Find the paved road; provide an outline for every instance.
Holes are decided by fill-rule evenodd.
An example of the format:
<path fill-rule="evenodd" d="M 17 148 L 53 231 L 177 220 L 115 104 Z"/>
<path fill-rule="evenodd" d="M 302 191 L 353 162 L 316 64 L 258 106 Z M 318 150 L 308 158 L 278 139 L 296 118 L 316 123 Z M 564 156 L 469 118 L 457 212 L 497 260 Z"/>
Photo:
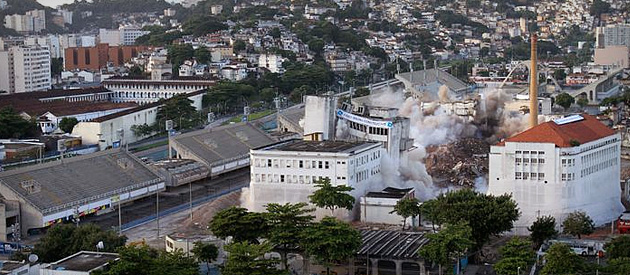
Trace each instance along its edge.
<path fill-rule="evenodd" d="M 192 189 L 193 201 L 212 196 L 228 190 L 236 190 L 248 185 L 250 177 L 248 167 L 219 176 L 210 180 L 203 180 L 192 184 Z M 126 224 L 155 215 L 156 211 L 156 195 L 152 195 L 127 204 L 123 204 L 121 208 L 122 223 L 124 229 Z M 159 194 L 159 205 L 160 213 L 167 212 L 170 209 L 189 205 L 189 185 L 185 185 L 169 189 Z M 81 222 L 91 222 L 96 224 L 105 229 L 114 229 L 118 227 L 118 210 L 108 213 L 96 216 L 87 217 Z M 160 218 L 164 215 L 160 214 Z"/>

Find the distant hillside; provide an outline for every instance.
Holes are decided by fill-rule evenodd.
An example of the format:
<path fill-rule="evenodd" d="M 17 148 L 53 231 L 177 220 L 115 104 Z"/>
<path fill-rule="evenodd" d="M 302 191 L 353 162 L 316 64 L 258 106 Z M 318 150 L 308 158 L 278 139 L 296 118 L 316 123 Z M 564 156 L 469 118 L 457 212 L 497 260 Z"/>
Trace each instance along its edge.
<path fill-rule="evenodd" d="M 23 14 L 28 11 L 36 9 L 42 9 L 51 10 L 51 9 L 44 6 L 39 3 L 35 0 L 6 0 L 8 5 L 8 8 L 2 11 L 1 10 L 2 15 L 11 14 Z"/>
<path fill-rule="evenodd" d="M 148 12 L 161 12 L 165 9 L 171 7 L 171 4 L 163 0 L 94 0 L 91 2 L 84 1 L 63 5 L 63 8 L 73 11 L 90 11 L 96 14 L 108 14 L 125 13 Z"/>

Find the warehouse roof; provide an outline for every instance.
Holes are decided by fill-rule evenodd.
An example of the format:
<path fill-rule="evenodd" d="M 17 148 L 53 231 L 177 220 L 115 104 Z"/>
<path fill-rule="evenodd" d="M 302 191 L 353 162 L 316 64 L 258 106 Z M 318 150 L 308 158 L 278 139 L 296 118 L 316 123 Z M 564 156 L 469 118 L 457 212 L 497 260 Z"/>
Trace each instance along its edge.
<path fill-rule="evenodd" d="M 191 152 L 209 165 L 216 162 L 227 160 L 249 154 L 250 149 L 266 146 L 277 142 L 269 136 L 263 131 L 248 123 L 237 123 L 214 128 L 201 130 L 188 133 L 178 136 L 173 139 L 176 144 Z"/>
<path fill-rule="evenodd" d="M 468 87 L 465 83 L 456 77 L 447 72 L 441 70 L 435 69 L 427 69 L 418 71 L 403 73 L 396 75 L 396 79 L 407 81 L 415 85 L 424 85 L 436 82 L 440 84 L 445 85 L 450 89 L 454 91 L 458 91 L 467 89 Z"/>
<path fill-rule="evenodd" d="M 156 183 L 161 181 L 160 177 L 149 169 L 140 161 L 127 152 L 122 150 L 114 149 L 52 162 L 11 170 L 0 172 L 0 184 L 7 187 L 43 212 L 65 205 L 69 207 L 76 205 L 101 199 L 101 196 L 108 197 L 121 193 L 127 189 Z"/>
<path fill-rule="evenodd" d="M 362 238 L 362 244 L 356 255 L 365 257 L 369 255 L 370 258 L 403 259 L 416 259 L 420 258 L 418 252 L 421 247 L 428 243 L 428 238 L 426 238 L 425 232 L 417 232 L 401 231 L 364 229 L 360 231 Z"/>

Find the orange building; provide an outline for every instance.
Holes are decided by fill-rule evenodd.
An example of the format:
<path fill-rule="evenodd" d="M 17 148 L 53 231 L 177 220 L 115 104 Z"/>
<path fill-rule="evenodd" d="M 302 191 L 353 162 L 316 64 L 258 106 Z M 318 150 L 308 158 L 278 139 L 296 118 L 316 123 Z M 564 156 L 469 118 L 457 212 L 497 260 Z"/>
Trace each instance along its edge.
<path fill-rule="evenodd" d="M 124 63 L 129 61 L 139 53 L 148 49 L 146 46 L 119 46 L 111 47 L 107 44 L 99 44 L 94 47 L 73 47 L 65 49 L 65 70 L 84 70 L 97 71 L 105 67 L 110 62 L 115 66 L 122 66 Z"/>

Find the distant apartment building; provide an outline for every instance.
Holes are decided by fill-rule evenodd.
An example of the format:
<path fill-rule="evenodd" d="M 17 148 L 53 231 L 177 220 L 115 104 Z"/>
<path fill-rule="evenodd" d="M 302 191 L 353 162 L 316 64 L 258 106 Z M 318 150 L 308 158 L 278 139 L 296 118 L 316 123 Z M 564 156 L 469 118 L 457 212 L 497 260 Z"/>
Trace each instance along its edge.
<path fill-rule="evenodd" d="M 14 46 L 0 52 L 0 91 L 6 91 L 9 93 L 16 93 L 40 91 L 45 91 L 51 87 L 51 64 L 50 53 L 47 47 L 36 46 Z"/>
<path fill-rule="evenodd" d="M 12 29 L 20 33 L 40 32 L 46 28 L 45 10 L 33 10 L 27 12 L 23 15 L 15 14 L 10 15 L 6 15 L 4 21 L 4 26 L 7 28 Z"/>
<path fill-rule="evenodd" d="M 88 70 L 97 71 L 103 68 L 107 67 L 108 63 L 114 66 L 121 66 L 135 57 L 141 52 L 147 50 L 148 48 L 144 46 L 111 46 L 101 43 L 94 47 L 73 47 L 65 49 L 65 70 Z"/>
<path fill-rule="evenodd" d="M 598 48 L 601 48 L 609 46 L 617 46 L 621 45 L 630 46 L 630 24 L 615 24 L 613 25 L 608 25 L 604 27 L 598 27 L 596 30 L 596 44 Z"/>
<path fill-rule="evenodd" d="M 149 31 L 143 31 L 141 27 L 136 26 L 132 25 L 126 25 L 120 26 L 117 30 L 101 29 L 99 31 L 99 38 L 101 43 L 107 44 L 111 46 L 118 46 L 122 45 L 125 46 L 134 45 L 137 38 L 141 36 L 145 35 L 149 33 Z"/>
<path fill-rule="evenodd" d="M 277 73 L 281 74 L 285 71 L 283 67 L 282 66 L 283 61 L 284 63 L 284 59 L 282 56 L 273 54 L 260 54 L 258 64 L 259 68 L 264 68 L 268 70 L 272 73 Z"/>

